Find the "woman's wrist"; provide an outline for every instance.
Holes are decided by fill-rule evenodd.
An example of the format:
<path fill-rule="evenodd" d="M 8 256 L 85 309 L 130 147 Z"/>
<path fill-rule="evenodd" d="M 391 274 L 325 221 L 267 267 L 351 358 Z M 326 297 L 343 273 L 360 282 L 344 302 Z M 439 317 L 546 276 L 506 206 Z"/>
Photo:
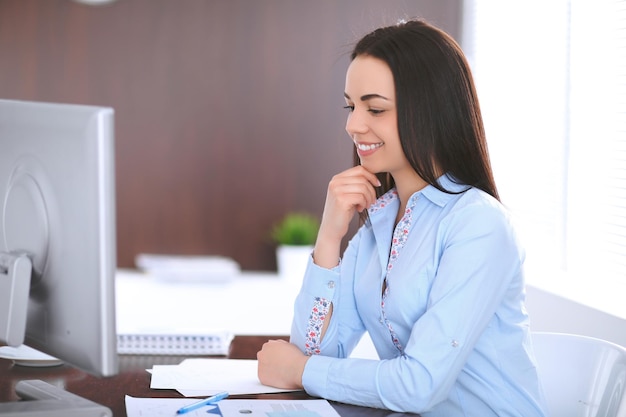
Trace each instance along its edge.
<path fill-rule="evenodd" d="M 326 239 L 319 235 L 312 255 L 313 257 L 313 262 L 317 265 L 324 268 L 331 269 L 338 265 L 340 258 L 340 247 L 341 241 L 337 241 L 336 239 Z"/>

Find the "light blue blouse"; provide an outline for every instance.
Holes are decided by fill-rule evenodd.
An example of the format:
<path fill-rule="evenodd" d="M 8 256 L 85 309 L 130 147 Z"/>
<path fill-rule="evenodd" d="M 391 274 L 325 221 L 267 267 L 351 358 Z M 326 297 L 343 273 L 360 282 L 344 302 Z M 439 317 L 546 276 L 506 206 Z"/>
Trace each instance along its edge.
<path fill-rule="evenodd" d="M 414 194 L 408 203 L 405 218 L 393 228 L 400 201 L 394 192 L 390 192 L 369 209 L 369 222 L 362 226 L 350 242 L 338 267 L 331 270 L 319 267 L 310 260 L 295 306 L 291 340 L 305 352 L 318 351 L 307 362 L 303 376 L 304 389 L 311 395 L 348 403 L 400 411 L 420 413 L 424 416 L 515 416 L 532 417 L 545 415 L 531 344 L 528 318 L 524 305 L 523 254 L 505 210 L 499 202 L 484 192 L 454 183 L 445 175 L 438 180 L 444 189 L 461 193 L 449 194 L 429 186 Z M 381 360 L 347 358 L 366 330 L 369 334 Z M 311 312 L 332 301 L 333 311 L 325 336 L 319 346 L 310 347 L 321 314 Z M 387 290 L 383 292 L 385 278 Z"/>

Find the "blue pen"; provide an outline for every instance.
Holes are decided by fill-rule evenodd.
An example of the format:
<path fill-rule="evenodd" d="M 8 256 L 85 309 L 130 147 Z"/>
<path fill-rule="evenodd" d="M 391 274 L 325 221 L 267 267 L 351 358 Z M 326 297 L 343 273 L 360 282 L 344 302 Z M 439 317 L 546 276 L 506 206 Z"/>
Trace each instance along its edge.
<path fill-rule="evenodd" d="M 218 402 L 223 399 L 228 397 L 228 392 L 221 392 L 217 394 L 206 398 L 202 400 L 188 405 L 180 408 L 177 412 L 177 414 L 183 414 L 204 406 L 213 404 Z"/>

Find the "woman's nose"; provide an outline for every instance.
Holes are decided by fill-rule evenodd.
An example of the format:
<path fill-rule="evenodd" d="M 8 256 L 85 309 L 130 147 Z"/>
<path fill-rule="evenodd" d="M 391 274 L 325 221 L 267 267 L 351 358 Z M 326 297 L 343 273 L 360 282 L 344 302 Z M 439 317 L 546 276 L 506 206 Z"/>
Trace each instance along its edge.
<path fill-rule="evenodd" d="M 346 130 L 350 136 L 359 133 L 363 133 L 367 130 L 367 126 L 364 120 L 363 116 L 360 111 L 356 110 L 350 112 L 346 122 Z"/>

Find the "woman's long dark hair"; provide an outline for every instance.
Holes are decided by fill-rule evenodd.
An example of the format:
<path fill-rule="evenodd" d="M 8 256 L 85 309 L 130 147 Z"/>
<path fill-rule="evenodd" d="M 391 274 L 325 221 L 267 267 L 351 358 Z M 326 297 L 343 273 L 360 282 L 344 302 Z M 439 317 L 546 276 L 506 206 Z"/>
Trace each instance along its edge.
<path fill-rule="evenodd" d="M 490 162 L 481 113 L 474 84 L 469 66 L 459 45 L 443 31 L 421 20 L 413 20 L 396 25 L 377 29 L 364 37 L 356 44 L 350 59 L 360 56 L 370 56 L 384 61 L 389 67 L 393 75 L 395 88 L 399 138 L 404 152 L 410 164 L 420 177 L 435 187 L 447 193 L 437 181 L 438 173 L 448 173 L 454 181 L 479 188 L 499 200 Z M 389 174 L 382 173 L 377 175 L 383 185 L 376 191 L 381 195 L 394 186 L 393 179 Z M 355 150 L 355 165 L 360 162 Z"/>

